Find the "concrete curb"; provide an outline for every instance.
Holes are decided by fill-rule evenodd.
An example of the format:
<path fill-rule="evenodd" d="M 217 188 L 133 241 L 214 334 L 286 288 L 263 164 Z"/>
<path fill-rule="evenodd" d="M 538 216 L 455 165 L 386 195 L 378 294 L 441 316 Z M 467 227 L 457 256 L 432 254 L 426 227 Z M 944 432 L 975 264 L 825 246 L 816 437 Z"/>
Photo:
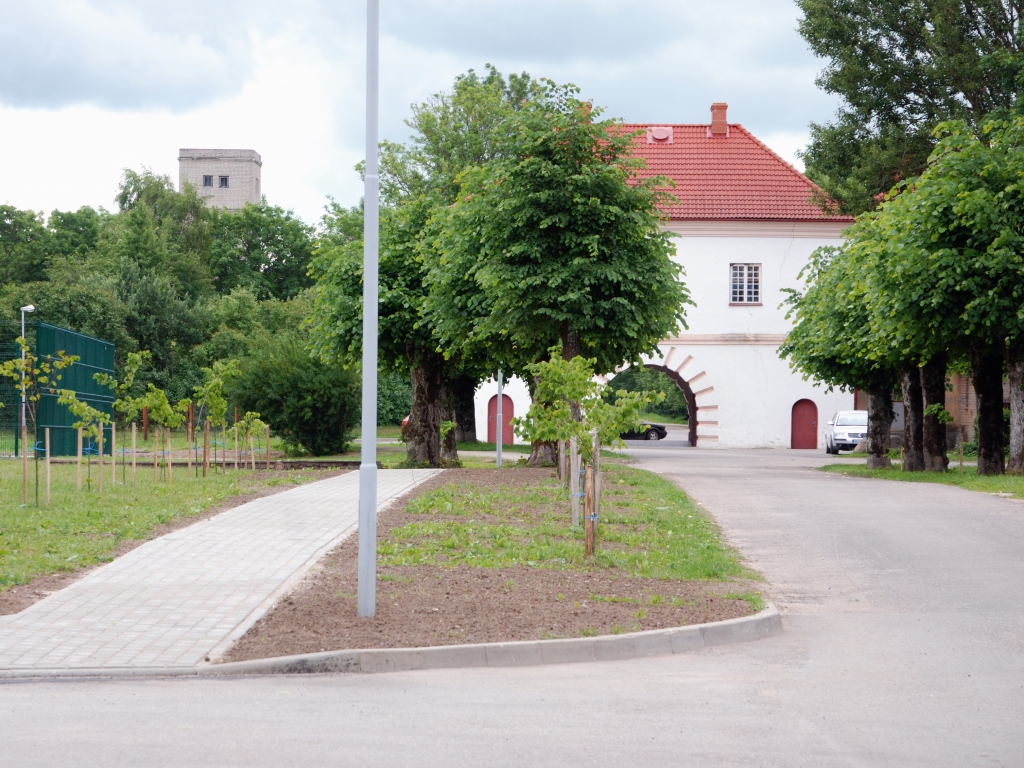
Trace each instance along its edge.
<path fill-rule="evenodd" d="M 680 653 L 711 647 L 766 638 L 782 631 L 781 617 L 777 609 L 772 604 L 753 616 L 710 623 L 633 633 L 585 638 L 391 649 L 342 650 L 192 667 L 152 668 L 0 669 L 0 679 L 91 677 L 236 676 L 275 674 L 346 673 L 374 673 L 428 669 L 531 666 L 549 664 L 619 660 Z"/>

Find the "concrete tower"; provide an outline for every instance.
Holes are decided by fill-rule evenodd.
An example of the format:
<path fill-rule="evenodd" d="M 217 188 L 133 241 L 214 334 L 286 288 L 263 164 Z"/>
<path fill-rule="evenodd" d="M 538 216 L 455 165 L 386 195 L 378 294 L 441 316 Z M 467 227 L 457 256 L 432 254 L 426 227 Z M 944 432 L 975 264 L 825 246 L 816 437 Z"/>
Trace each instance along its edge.
<path fill-rule="evenodd" d="M 248 203 L 258 204 L 261 199 L 261 157 L 256 151 L 243 149 L 209 149 L 183 148 L 179 151 L 179 190 L 187 183 L 192 184 L 209 205 L 232 210 L 240 209 Z"/>

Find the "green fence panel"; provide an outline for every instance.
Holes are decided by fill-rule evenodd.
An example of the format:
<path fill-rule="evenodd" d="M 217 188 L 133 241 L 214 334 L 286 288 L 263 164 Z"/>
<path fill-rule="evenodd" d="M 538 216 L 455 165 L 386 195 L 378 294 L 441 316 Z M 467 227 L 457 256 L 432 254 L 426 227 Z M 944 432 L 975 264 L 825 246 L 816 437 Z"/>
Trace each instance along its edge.
<path fill-rule="evenodd" d="M 0 378 L 0 428 L 0 458 L 14 458 L 17 454 L 17 429 L 19 409 L 19 392 L 14 381 L 7 378 Z M 20 349 L 15 340 L 21 333 L 16 324 L 0 322 L 0 363 L 20 356 Z"/>
<path fill-rule="evenodd" d="M 97 383 L 94 378 L 95 373 L 113 374 L 115 345 L 109 342 L 42 322 L 36 322 L 36 354 L 39 359 L 51 358 L 61 351 L 80 358 L 73 365 L 63 370 L 59 388 L 73 390 L 80 400 L 109 415 L 113 414 L 113 396 L 110 389 Z M 77 432 L 73 425 L 75 418 L 66 407 L 57 402 L 57 394 L 44 394 L 38 404 L 36 442 L 38 450 L 44 445 L 45 429 L 50 428 L 51 456 L 75 456 L 77 451 Z M 103 453 L 112 456 L 111 429 L 108 425 L 104 430 Z M 82 450 L 96 455 L 97 451 L 94 442 L 87 440 Z"/>

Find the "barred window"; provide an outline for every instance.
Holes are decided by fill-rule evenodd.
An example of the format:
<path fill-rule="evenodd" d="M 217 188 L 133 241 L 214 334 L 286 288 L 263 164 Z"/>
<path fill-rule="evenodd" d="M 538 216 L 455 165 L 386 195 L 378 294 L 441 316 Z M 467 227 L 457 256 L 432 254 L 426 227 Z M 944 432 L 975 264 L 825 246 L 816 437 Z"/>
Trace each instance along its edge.
<path fill-rule="evenodd" d="M 219 176 L 219 188 L 229 188 L 229 176 Z"/>
<path fill-rule="evenodd" d="M 731 264 L 731 304 L 761 304 L 760 285 L 760 264 Z"/>
<path fill-rule="evenodd" d="M 213 187 L 213 175 L 203 175 L 203 187 Z"/>

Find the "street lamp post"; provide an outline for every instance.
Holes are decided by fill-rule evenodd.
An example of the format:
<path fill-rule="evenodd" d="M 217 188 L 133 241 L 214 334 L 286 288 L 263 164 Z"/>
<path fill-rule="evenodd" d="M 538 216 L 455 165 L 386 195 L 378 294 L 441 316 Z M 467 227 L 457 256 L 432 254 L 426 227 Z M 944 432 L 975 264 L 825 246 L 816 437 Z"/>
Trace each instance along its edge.
<path fill-rule="evenodd" d="M 366 163 L 364 199 L 363 330 L 362 361 L 362 418 L 360 480 L 359 486 L 357 613 L 358 617 L 373 617 L 375 613 L 376 573 L 376 533 L 377 479 L 376 449 L 377 412 L 378 323 L 378 220 L 379 208 L 378 143 L 379 23 L 379 0 L 367 0 L 366 135 Z"/>

